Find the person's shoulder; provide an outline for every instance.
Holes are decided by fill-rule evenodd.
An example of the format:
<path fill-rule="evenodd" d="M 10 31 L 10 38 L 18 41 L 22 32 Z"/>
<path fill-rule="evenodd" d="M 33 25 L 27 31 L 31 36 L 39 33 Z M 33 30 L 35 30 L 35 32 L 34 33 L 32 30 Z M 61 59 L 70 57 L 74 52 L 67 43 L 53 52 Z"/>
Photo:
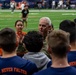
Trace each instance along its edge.
<path fill-rule="evenodd" d="M 53 68 L 53 67 L 50 67 L 46 69 L 33 74 L 33 75 L 55 75 L 58 74 L 62 72 L 63 73 L 63 75 L 67 75 L 68 73 L 69 75 L 76 75 L 76 68 L 70 66 L 65 68 Z M 59 72 L 58 72 L 59 71 Z M 63 72 L 62 72 L 63 71 Z"/>
<path fill-rule="evenodd" d="M 70 75 L 76 75 L 76 68 L 71 66 L 69 72 Z"/>
<path fill-rule="evenodd" d="M 71 69 L 75 71 L 76 71 L 76 68 L 71 66 Z"/>
<path fill-rule="evenodd" d="M 25 59 L 23 59 L 27 61 L 27 65 L 26 63 L 25 68 L 29 69 L 26 71 L 28 71 L 28 75 L 32 74 L 38 71 L 38 69 L 35 63 L 32 62 L 28 60 Z"/>
<path fill-rule="evenodd" d="M 48 67 L 47 69 L 39 71 L 39 72 L 32 74 L 35 75 L 48 75 L 49 71 L 50 71 Z M 49 75 L 50 75 L 50 74 L 49 73 Z"/>
<path fill-rule="evenodd" d="M 16 58 L 16 60 L 26 64 L 27 63 L 31 63 L 31 62 L 25 59 L 20 58 L 22 57 L 16 56 L 15 60 Z"/>
<path fill-rule="evenodd" d="M 17 56 L 15 60 L 18 62 L 21 62 L 18 64 L 27 65 L 25 66 L 30 68 L 31 65 L 31 68 L 36 68 L 36 67 L 35 63 L 32 62 L 28 60 L 24 59 L 20 58 L 22 57 Z"/>

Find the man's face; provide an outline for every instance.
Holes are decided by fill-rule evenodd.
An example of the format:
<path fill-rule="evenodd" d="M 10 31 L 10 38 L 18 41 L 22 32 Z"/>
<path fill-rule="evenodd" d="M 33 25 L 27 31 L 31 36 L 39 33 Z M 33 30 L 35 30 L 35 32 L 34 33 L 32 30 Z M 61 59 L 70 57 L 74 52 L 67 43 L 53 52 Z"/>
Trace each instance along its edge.
<path fill-rule="evenodd" d="M 47 34 L 49 27 L 49 26 L 46 20 L 45 19 L 41 19 L 39 22 L 39 26 L 38 27 L 39 31 L 42 35 Z"/>

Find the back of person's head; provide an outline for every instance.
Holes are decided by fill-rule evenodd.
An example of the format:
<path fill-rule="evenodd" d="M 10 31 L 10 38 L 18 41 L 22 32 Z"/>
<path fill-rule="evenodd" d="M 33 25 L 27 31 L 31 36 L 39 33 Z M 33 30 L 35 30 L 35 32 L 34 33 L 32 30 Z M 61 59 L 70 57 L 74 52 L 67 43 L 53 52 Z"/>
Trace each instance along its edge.
<path fill-rule="evenodd" d="M 30 52 L 39 52 L 41 49 L 43 45 L 43 38 L 41 34 L 37 31 L 29 31 L 25 36 L 23 40 L 23 42 L 25 45 L 26 49 Z"/>
<path fill-rule="evenodd" d="M 14 51 L 16 47 L 16 35 L 14 30 L 10 28 L 5 28 L 1 30 L 0 33 L 0 47 L 4 50 L 2 51 L 9 52 L 10 53 Z"/>
<path fill-rule="evenodd" d="M 39 21 L 42 20 L 44 20 L 50 27 L 51 25 L 51 21 L 49 17 L 42 17 L 42 19 L 41 17 Z"/>
<path fill-rule="evenodd" d="M 49 49 L 48 50 L 50 49 L 50 51 L 49 52 L 55 56 L 60 58 L 62 58 L 66 56 L 66 54 L 68 52 L 68 48 L 70 48 L 70 46 L 69 46 L 69 33 L 66 33 L 65 31 L 62 31 L 62 30 L 53 30 L 50 34 L 48 34 L 48 36 L 47 36 L 47 43 L 48 43 L 48 47 L 49 47 Z M 50 48 L 51 48 L 51 49 Z"/>
<path fill-rule="evenodd" d="M 60 24 L 59 29 L 63 30 L 70 33 L 70 43 L 75 42 L 76 40 L 76 25 L 73 21 L 67 20 L 63 20 Z"/>

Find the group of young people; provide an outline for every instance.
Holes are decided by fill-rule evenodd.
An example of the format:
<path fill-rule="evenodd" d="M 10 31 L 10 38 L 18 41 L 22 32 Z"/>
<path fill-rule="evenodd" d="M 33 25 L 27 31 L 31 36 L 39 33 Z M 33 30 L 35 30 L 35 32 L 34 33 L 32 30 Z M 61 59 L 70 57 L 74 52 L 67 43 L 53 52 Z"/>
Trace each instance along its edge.
<path fill-rule="evenodd" d="M 68 20 L 64 20 L 60 23 L 59 28 L 59 30 L 54 30 L 53 24 L 52 23 L 49 17 L 44 17 L 40 18 L 38 27 L 38 31 L 34 31 L 24 32 L 23 31 L 24 26 L 25 28 L 24 21 L 26 21 L 25 15 L 22 16 L 23 20 L 17 20 L 15 23 L 15 25 L 16 31 L 10 28 L 5 28 L 1 30 L 0 31 L 0 48 L 2 48 L 2 56 L 0 58 L 0 75 L 33 75 L 68 75 L 66 74 L 72 75 L 76 75 L 76 68 L 73 67 L 76 67 L 76 53 L 76 23 L 72 21 Z M 26 13 L 24 8 L 22 11 L 22 12 Z M 26 8 L 28 8 L 27 4 L 25 7 Z"/>

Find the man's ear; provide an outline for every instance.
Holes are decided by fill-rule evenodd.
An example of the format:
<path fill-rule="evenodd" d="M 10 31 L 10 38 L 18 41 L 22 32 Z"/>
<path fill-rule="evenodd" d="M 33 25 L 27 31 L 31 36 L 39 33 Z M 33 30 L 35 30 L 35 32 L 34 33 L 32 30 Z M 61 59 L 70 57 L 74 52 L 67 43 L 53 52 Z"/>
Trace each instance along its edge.
<path fill-rule="evenodd" d="M 52 29 L 53 31 L 52 27 L 53 26 L 48 26 L 48 33 L 51 33 Z"/>
<path fill-rule="evenodd" d="M 48 46 L 48 51 L 51 55 L 52 52 L 51 48 L 52 47 Z"/>
<path fill-rule="evenodd" d="M 16 42 L 16 47 L 17 47 L 19 43 L 18 42 L 17 40 Z"/>
<path fill-rule="evenodd" d="M 68 52 L 71 51 L 71 45 L 69 45 L 68 48 Z"/>
<path fill-rule="evenodd" d="M 48 26 L 49 30 L 51 30 L 51 25 Z"/>

